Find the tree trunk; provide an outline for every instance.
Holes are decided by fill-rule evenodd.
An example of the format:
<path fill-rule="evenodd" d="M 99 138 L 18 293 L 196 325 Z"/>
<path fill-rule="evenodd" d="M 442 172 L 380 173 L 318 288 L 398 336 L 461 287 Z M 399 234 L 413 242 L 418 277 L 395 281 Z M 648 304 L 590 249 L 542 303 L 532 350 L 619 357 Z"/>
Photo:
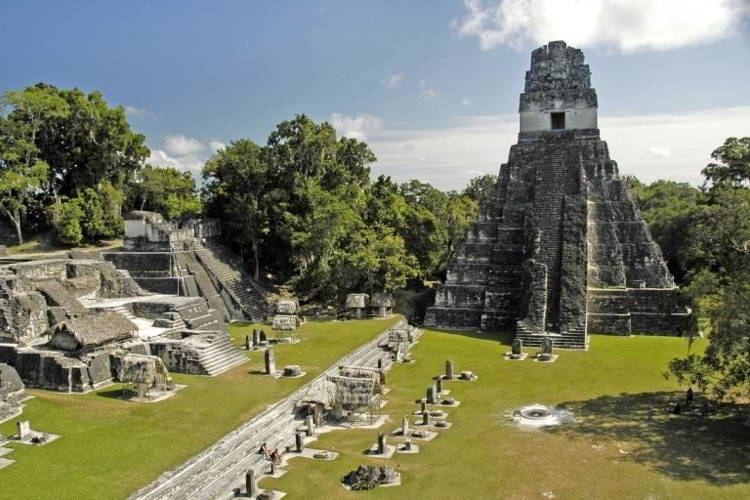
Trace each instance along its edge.
<path fill-rule="evenodd" d="M 12 213 L 10 210 L 5 210 L 6 215 L 10 219 L 14 226 L 16 231 L 17 239 L 19 245 L 24 243 L 21 224 L 21 215 L 19 211 L 15 209 Z"/>
<path fill-rule="evenodd" d="M 260 261 L 257 241 L 254 237 L 251 241 L 253 250 L 254 266 L 254 278 L 257 283 L 259 281 L 260 265 Z"/>

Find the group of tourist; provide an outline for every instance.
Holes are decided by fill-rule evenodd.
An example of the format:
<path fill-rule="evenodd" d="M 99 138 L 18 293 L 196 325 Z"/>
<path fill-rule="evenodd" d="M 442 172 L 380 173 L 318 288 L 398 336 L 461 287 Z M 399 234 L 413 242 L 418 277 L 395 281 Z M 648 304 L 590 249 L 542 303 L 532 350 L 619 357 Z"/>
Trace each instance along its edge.
<path fill-rule="evenodd" d="M 258 451 L 259 454 L 263 455 L 263 458 L 270 461 L 276 465 L 280 465 L 281 461 L 281 454 L 277 447 L 272 450 L 266 445 L 268 444 L 264 442 L 261 446 Z"/>
<path fill-rule="evenodd" d="M 688 408 L 692 406 L 694 402 L 694 392 L 691 386 L 686 392 L 686 396 L 684 406 L 679 402 L 675 403 L 674 407 L 667 408 L 667 412 L 674 415 L 678 415 L 682 414 L 683 410 Z M 695 409 L 693 413 L 698 416 L 702 417 L 708 415 L 708 404 L 705 400 L 703 404 L 700 409 Z"/>

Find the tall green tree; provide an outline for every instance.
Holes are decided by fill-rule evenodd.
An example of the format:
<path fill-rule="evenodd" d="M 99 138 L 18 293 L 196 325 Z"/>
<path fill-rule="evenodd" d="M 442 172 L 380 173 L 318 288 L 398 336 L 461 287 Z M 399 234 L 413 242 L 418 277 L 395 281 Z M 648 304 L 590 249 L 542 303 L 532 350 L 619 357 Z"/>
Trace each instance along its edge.
<path fill-rule="evenodd" d="M 720 398 L 750 397 L 750 314 L 747 307 L 750 302 L 750 210 L 750 171 L 747 167 L 747 146 L 750 140 L 730 138 L 711 156 L 720 162 L 708 165 L 704 171 L 706 192 L 703 210 L 690 226 L 696 257 L 687 289 L 692 296 L 709 342 L 704 354 L 692 353 L 686 357 L 673 360 L 670 364 L 670 371 L 679 381 L 696 385 Z"/>
<path fill-rule="evenodd" d="M 65 103 L 68 112 L 46 117 L 41 123 L 34 142 L 38 148 L 40 157 L 51 166 L 50 185 L 51 196 L 61 195 L 72 196 L 77 192 L 86 188 L 95 188 L 102 182 L 108 182 L 118 189 L 122 189 L 124 185 L 141 166 L 149 154 L 144 135 L 134 132 L 130 127 L 123 106 L 110 107 L 100 92 L 85 93 L 78 89 L 60 89 L 51 85 L 41 83 L 25 89 L 21 93 L 40 93 Z"/>
<path fill-rule="evenodd" d="M 269 167 L 263 149 L 248 139 L 243 139 L 234 142 L 214 155 L 206 164 L 202 173 L 205 182 L 203 192 L 209 211 L 223 221 L 227 233 L 233 235 L 234 243 L 239 246 L 241 251 L 249 247 L 254 262 L 253 271 L 255 279 L 259 279 L 264 251 L 265 239 L 272 229 L 269 214 L 272 208 L 284 210 L 280 205 L 278 189 L 274 189 Z"/>
<path fill-rule="evenodd" d="M 132 210 L 145 210 L 159 213 L 170 219 L 175 219 L 187 214 L 199 214 L 201 210 L 201 201 L 197 193 L 195 182 L 191 174 L 172 167 L 163 167 L 147 165 L 135 173 L 133 180 L 127 186 L 127 209 Z"/>
<path fill-rule="evenodd" d="M 705 196 L 699 189 L 686 183 L 662 180 L 657 181 L 649 185 L 642 184 L 633 178 L 629 183 L 631 192 L 645 220 L 648 224 L 655 241 L 659 244 L 668 266 L 678 283 L 684 283 L 689 270 L 700 264 L 694 260 L 700 257 L 701 253 L 696 246 L 695 225 L 705 218 Z"/>
<path fill-rule="evenodd" d="M 463 190 L 462 194 L 472 199 L 481 204 L 488 200 L 494 195 L 498 178 L 496 175 L 485 174 L 471 179 L 465 189 Z"/>
<path fill-rule="evenodd" d="M 718 187 L 750 187 L 750 137 L 737 138 L 732 137 L 725 140 L 724 144 L 713 151 L 711 157 L 714 161 L 706 166 L 702 171 L 705 179 L 704 187 L 711 189 Z"/>
<path fill-rule="evenodd" d="M 0 101 L 0 212 L 8 218 L 15 227 L 18 243 L 23 243 L 23 219 L 26 214 L 31 199 L 38 195 L 48 181 L 50 169 L 46 161 L 40 157 L 40 151 L 36 144 L 39 133 L 46 121 L 63 117 L 68 113 L 67 107 L 62 99 L 40 89 L 28 89 L 22 92 L 6 92 Z"/>

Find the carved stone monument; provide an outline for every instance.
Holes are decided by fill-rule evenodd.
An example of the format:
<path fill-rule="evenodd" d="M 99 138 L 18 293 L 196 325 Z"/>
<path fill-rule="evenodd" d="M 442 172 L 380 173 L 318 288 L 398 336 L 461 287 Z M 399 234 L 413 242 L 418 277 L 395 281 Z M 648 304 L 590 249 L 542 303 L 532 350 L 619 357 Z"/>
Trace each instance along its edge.
<path fill-rule="evenodd" d="M 22 421 L 17 421 L 17 434 L 19 440 L 24 441 L 31 438 L 32 433 L 29 421 L 26 420 Z"/>
<path fill-rule="evenodd" d="M 297 453 L 301 453 L 303 451 L 304 447 L 304 438 L 302 433 L 300 432 L 296 432 L 295 435 L 295 445 L 296 451 Z"/>
<path fill-rule="evenodd" d="M 377 452 L 380 456 L 385 454 L 387 449 L 386 446 L 386 437 L 384 433 L 381 431 L 378 435 L 377 448 Z"/>
<path fill-rule="evenodd" d="M 275 360 L 275 356 L 272 348 L 268 348 L 265 352 L 264 359 L 265 357 L 265 370 L 267 375 L 274 375 L 276 372 Z"/>
<path fill-rule="evenodd" d="M 314 432 L 315 425 L 313 419 L 313 415 L 308 414 L 306 417 L 306 432 L 308 436 L 312 436 Z"/>
<path fill-rule="evenodd" d="M 247 471 L 245 478 L 246 495 L 251 498 L 256 498 L 258 494 L 258 490 L 256 482 L 254 470 L 251 469 Z"/>
<path fill-rule="evenodd" d="M 426 395 L 426 402 L 430 404 L 436 404 L 437 402 L 437 392 L 436 387 L 434 384 L 427 388 Z"/>
<path fill-rule="evenodd" d="M 455 375 L 454 368 L 454 364 L 452 360 L 446 360 L 445 365 L 445 378 L 449 380 L 453 379 Z"/>
<path fill-rule="evenodd" d="M 501 166 L 495 192 L 481 207 L 480 216 L 448 265 L 447 279 L 437 292 L 434 306 L 428 309 L 424 324 L 433 327 L 494 330 L 513 329 L 526 346 L 539 346 L 546 334 L 554 334 L 557 347 L 587 349 L 588 331 L 624 335 L 634 332 L 674 335 L 689 331 L 690 313 L 679 304 L 678 291 L 662 255 L 631 196 L 615 161 L 611 160 L 606 142 L 601 140 L 597 120 L 598 101 L 582 51 L 557 40 L 533 51 L 520 102 L 520 131 L 517 144 L 511 147 L 508 162 Z"/>

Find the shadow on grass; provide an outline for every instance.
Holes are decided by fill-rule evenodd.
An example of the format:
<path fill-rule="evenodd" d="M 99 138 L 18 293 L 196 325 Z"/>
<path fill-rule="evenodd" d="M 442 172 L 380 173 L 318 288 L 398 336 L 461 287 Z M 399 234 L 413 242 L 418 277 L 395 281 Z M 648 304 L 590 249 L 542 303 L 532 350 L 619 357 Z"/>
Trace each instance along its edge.
<path fill-rule="evenodd" d="M 105 390 L 101 390 L 95 393 L 97 396 L 112 399 L 118 399 L 122 400 L 127 398 L 123 398 L 123 390 L 120 386 L 120 388 L 109 388 Z"/>
<path fill-rule="evenodd" d="M 478 331 L 479 330 L 456 330 L 446 329 L 426 328 L 431 331 L 441 333 L 462 336 L 473 339 L 486 340 L 494 340 L 504 345 L 511 345 L 514 337 L 514 333 L 510 332 Z"/>
<path fill-rule="evenodd" d="M 572 411 L 578 421 L 574 424 L 548 429 L 550 433 L 575 437 L 597 437 L 631 442 L 635 447 L 624 459 L 648 466 L 674 479 L 681 480 L 691 480 L 700 479 L 718 485 L 726 485 L 750 482 L 750 427 L 742 424 L 750 405 L 722 405 L 708 417 L 701 417 L 687 412 L 680 415 L 669 414 L 665 409 L 679 402 L 684 405 L 684 394 L 680 392 L 657 392 L 653 393 L 623 394 L 616 396 L 603 396 L 592 400 L 567 402 L 560 405 Z M 699 407 L 704 403 L 697 401 L 693 408 Z"/>

